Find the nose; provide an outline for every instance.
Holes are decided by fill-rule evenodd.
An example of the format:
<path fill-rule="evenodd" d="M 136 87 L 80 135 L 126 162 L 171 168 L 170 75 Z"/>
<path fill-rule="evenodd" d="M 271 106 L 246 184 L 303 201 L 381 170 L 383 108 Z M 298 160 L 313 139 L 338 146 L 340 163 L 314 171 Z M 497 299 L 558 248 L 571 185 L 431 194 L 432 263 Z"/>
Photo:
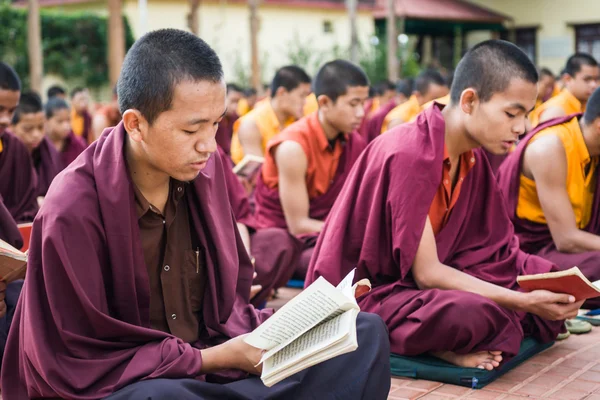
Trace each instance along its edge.
<path fill-rule="evenodd" d="M 217 143 L 214 135 L 211 135 L 211 137 L 207 139 L 202 139 L 197 142 L 195 147 L 197 152 L 206 154 L 207 153 L 213 153 L 217 151 Z"/>
<path fill-rule="evenodd" d="M 359 104 L 356 108 L 356 116 L 358 119 L 362 119 L 365 115 L 365 111 L 364 106 L 363 104 Z"/>
<path fill-rule="evenodd" d="M 0 125 L 5 126 L 6 126 L 10 125 L 12 117 L 13 116 L 9 113 L 7 112 L 4 112 L 0 113 Z"/>

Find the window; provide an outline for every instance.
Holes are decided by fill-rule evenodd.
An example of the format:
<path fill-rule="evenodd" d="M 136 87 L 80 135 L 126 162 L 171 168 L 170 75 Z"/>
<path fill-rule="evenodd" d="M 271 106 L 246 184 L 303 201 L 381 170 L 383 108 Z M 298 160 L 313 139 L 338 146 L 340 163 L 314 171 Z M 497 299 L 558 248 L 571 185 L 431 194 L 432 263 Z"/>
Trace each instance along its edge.
<path fill-rule="evenodd" d="M 325 21 L 323 21 L 323 32 L 326 33 L 333 33 L 333 25 L 331 21 L 327 20 Z"/>
<path fill-rule="evenodd" d="M 537 27 L 529 28 L 515 28 L 514 33 L 514 43 L 525 52 L 530 59 L 535 63 L 537 56 L 537 48 L 536 43 Z M 511 38 L 510 31 L 501 31 L 501 39 L 506 40 L 510 40 Z"/>
<path fill-rule="evenodd" d="M 577 52 L 585 52 L 590 54 L 599 61 L 600 59 L 600 24 L 587 24 L 585 25 L 579 25 L 575 26 L 576 40 L 576 48 Z"/>

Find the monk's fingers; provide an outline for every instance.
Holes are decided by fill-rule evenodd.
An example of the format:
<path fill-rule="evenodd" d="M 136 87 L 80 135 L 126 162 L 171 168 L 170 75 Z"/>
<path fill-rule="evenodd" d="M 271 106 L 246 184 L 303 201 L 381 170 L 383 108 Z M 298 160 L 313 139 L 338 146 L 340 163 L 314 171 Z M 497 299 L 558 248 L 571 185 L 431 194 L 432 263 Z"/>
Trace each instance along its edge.
<path fill-rule="evenodd" d="M 502 353 L 502 351 L 489 351 L 490 354 L 495 355 L 501 355 Z"/>
<path fill-rule="evenodd" d="M 253 274 L 253 278 L 254 280 L 257 276 L 257 272 L 254 272 Z"/>

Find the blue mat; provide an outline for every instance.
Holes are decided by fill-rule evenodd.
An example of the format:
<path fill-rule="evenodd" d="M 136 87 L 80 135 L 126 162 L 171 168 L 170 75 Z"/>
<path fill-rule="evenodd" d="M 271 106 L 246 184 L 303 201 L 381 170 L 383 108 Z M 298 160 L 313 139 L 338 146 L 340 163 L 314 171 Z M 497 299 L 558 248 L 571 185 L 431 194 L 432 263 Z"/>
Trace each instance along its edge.
<path fill-rule="evenodd" d="M 290 279 L 287 284 L 286 286 L 289 287 L 294 288 L 298 288 L 303 289 L 304 287 L 304 280 Z"/>
<path fill-rule="evenodd" d="M 532 338 L 526 338 L 522 343 L 518 355 L 502 365 L 499 369 L 490 371 L 473 368 L 464 368 L 455 366 L 435 357 L 429 356 L 424 356 L 406 357 L 393 354 L 390 356 L 391 372 L 393 376 L 406 377 L 433 381 L 463 386 L 475 389 L 481 389 L 504 374 L 538 353 L 552 346 L 554 342 L 542 344 Z"/>

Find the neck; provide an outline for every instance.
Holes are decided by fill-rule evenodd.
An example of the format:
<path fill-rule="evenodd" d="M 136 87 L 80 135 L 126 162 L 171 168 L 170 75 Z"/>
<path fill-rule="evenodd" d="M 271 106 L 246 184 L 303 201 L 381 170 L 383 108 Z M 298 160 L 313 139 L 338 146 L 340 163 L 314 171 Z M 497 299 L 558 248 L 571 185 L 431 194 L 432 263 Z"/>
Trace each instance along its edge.
<path fill-rule="evenodd" d="M 48 138 L 50 141 L 59 152 L 63 150 L 66 140 L 57 136 L 49 135 L 48 134 Z"/>
<path fill-rule="evenodd" d="M 170 177 L 163 172 L 159 171 L 148 163 L 144 156 L 142 151 L 137 143 L 133 142 L 126 135 L 126 158 L 131 179 L 147 200 L 148 199 L 151 203 L 154 198 L 168 195 Z"/>
<path fill-rule="evenodd" d="M 452 164 L 460 157 L 460 155 L 468 151 L 479 147 L 477 143 L 470 137 L 464 125 L 461 114 L 462 112 L 458 107 L 447 106 L 442 111 L 445 123 L 445 141 L 446 147 Z"/>
<path fill-rule="evenodd" d="M 289 115 L 281 109 L 281 107 L 277 98 L 272 98 L 270 101 L 271 106 L 279 122 L 280 126 L 284 126 L 285 123 L 289 117 Z"/>
<path fill-rule="evenodd" d="M 328 123 L 323 114 L 322 110 L 318 110 L 318 120 L 324 132 L 327 139 L 328 140 L 332 140 L 336 139 L 340 132 L 340 131 L 336 129 L 329 123 Z"/>
<path fill-rule="evenodd" d="M 583 119 L 582 117 L 579 121 L 580 128 L 583 136 L 584 142 L 591 157 L 598 156 L 600 155 L 600 144 L 598 141 L 598 134 L 594 132 L 593 127 L 584 123 Z"/>

